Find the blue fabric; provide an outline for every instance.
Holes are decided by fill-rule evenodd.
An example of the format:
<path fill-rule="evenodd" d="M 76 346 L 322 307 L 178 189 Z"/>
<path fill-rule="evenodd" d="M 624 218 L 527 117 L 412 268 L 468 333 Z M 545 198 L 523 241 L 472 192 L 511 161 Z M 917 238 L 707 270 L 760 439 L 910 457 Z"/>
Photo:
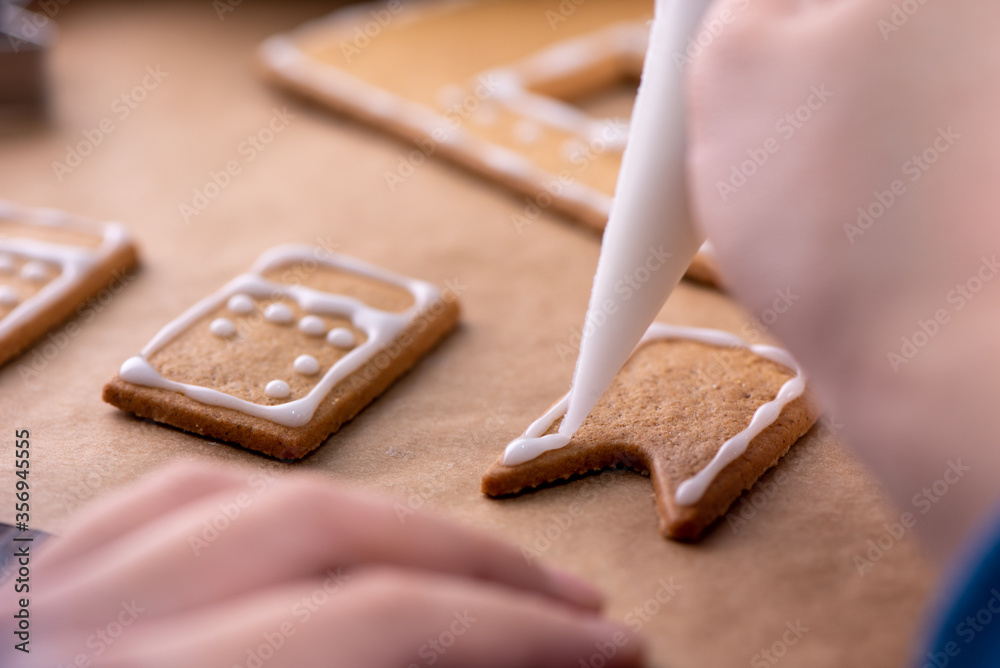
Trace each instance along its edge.
<path fill-rule="evenodd" d="M 982 539 L 976 544 L 952 581 L 952 586 L 944 595 L 944 604 L 939 612 L 937 622 L 932 628 L 932 639 L 916 664 L 921 668 L 1000 668 L 1000 517 L 996 517 Z"/>

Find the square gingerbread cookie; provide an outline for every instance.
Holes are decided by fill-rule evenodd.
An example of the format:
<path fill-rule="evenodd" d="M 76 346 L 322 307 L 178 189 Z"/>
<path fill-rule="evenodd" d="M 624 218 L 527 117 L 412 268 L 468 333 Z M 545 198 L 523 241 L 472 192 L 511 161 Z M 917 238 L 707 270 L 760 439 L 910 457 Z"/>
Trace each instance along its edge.
<path fill-rule="evenodd" d="M 47 331 L 76 313 L 78 307 L 112 281 L 133 269 L 138 262 L 136 249 L 123 225 L 116 223 L 103 223 L 59 210 L 24 207 L 0 200 L 0 364 L 5 363 L 27 348 Z"/>
<path fill-rule="evenodd" d="M 355 259 L 303 245 L 278 246 L 262 255 L 249 272 L 238 276 L 160 330 L 140 354 L 125 360 L 116 376 L 104 387 L 104 400 L 125 411 L 198 434 L 233 443 L 281 459 L 301 459 L 365 407 L 457 325 L 459 308 L 456 296 L 424 281 L 407 278 Z"/>

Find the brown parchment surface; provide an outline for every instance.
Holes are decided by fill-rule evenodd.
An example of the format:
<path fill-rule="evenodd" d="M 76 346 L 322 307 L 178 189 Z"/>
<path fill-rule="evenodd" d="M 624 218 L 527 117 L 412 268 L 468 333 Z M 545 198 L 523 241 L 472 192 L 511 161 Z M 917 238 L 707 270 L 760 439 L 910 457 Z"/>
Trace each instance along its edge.
<path fill-rule="evenodd" d="M 414 147 L 263 85 L 254 72 L 253 51 L 261 39 L 331 10 L 332 4 L 243 2 L 221 22 L 210 1 L 183 3 L 71 3 L 59 10 L 61 38 L 49 61 L 54 94 L 50 121 L 0 133 L 0 197 L 31 205 L 55 206 L 129 225 L 140 245 L 144 267 L 126 289 L 112 296 L 50 360 L 40 343 L 0 369 L 0 422 L 3 432 L 0 520 L 13 521 L 13 432 L 31 430 L 32 526 L 53 531 L 63 530 L 86 503 L 176 459 L 229 462 L 274 471 L 304 467 L 405 499 L 539 552 L 542 558 L 595 582 L 608 595 L 607 615 L 622 621 L 639 605 L 656 612 L 640 623 L 650 645 L 650 666 L 681 667 L 750 665 L 757 652 L 780 640 L 789 622 L 809 629 L 780 659 L 780 666 L 903 666 L 916 635 L 934 574 L 908 535 L 861 577 L 853 562 L 898 514 L 835 436 L 837 416 L 793 446 L 779 484 L 772 470 L 757 488 L 772 491 L 745 525 L 720 524 L 698 545 L 673 544 L 658 535 L 649 479 L 621 472 L 497 502 L 479 495 L 479 478 L 505 445 L 567 389 L 575 359 L 571 348 L 585 309 L 599 248 L 597 236 L 548 214 L 518 232 L 511 215 L 524 213 L 524 200 L 450 165 L 429 159 L 392 192 L 384 179 Z M 464 317 L 457 333 L 301 464 L 289 465 L 134 418 L 100 402 L 101 385 L 164 324 L 242 270 L 269 246 L 286 241 L 317 242 L 399 272 L 460 289 Z M 682 283 L 660 315 L 669 322 L 739 331 L 749 316 L 720 293 Z M 107 117 L 116 126 L 78 167 L 59 181 L 51 165 Z M 241 170 L 205 209 L 185 223 L 178 209 L 232 160 Z M 167 75 L 124 120 L 111 105 L 157 66 Z M 285 107 L 294 117 L 251 162 L 238 148 Z M 662 581 L 681 587 L 667 604 L 653 604 Z M 564 515 L 574 502 L 580 513 L 567 525 Z"/>

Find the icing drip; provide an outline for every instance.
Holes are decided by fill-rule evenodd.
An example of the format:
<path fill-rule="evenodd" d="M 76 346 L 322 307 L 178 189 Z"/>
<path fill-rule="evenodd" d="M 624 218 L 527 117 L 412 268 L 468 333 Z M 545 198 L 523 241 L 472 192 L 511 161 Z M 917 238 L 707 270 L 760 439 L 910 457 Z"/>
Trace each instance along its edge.
<path fill-rule="evenodd" d="M 20 300 L 17 292 L 12 286 L 0 286 L 0 306 L 15 306 Z"/>
<path fill-rule="evenodd" d="M 236 328 L 233 322 L 225 318 L 216 318 L 210 325 L 210 329 L 211 333 L 221 338 L 227 338 L 232 336 L 236 333 Z"/>
<path fill-rule="evenodd" d="M 293 318 L 293 314 L 291 310 L 287 305 L 279 303 L 271 304 L 265 309 L 264 316 L 269 322 L 280 324 L 288 324 L 292 322 Z"/>
<path fill-rule="evenodd" d="M 326 325 L 322 319 L 313 315 L 308 315 L 299 320 L 298 327 L 302 332 L 312 336 L 322 336 L 326 334 Z"/>
<path fill-rule="evenodd" d="M 355 338 L 353 333 L 349 330 L 345 328 L 335 328 L 329 332 L 326 338 L 327 342 L 330 344 L 340 348 L 351 348 L 355 343 Z"/>
<path fill-rule="evenodd" d="M 320 404 L 333 387 L 360 368 L 376 354 L 391 343 L 421 312 L 441 297 L 439 289 L 432 284 L 407 278 L 345 256 L 322 253 L 310 246 L 290 245 L 275 248 L 262 255 L 249 272 L 235 278 L 217 292 L 201 301 L 159 331 L 141 352 L 123 363 L 118 376 L 130 383 L 175 391 L 202 403 L 232 409 L 289 427 L 298 427 L 309 423 Z M 327 370 L 306 395 L 278 405 L 257 404 L 211 388 L 178 382 L 163 377 L 147 360 L 195 323 L 227 304 L 235 294 L 258 299 L 286 298 L 310 315 L 345 318 L 368 336 L 364 343 L 349 351 Z M 381 311 L 350 297 L 322 292 L 302 285 L 275 283 L 264 278 L 263 274 L 296 262 L 309 262 L 393 284 L 408 290 L 414 296 L 414 305 L 399 314 Z M 291 322 L 292 311 L 286 304 L 273 303 L 265 311 L 265 318 L 273 322 L 266 312 L 287 312 L 289 318 L 276 324 Z M 274 398 L 285 398 L 276 396 L 265 388 L 265 393 Z M 287 387 L 284 381 L 275 380 L 267 385 L 282 383 Z"/>
<path fill-rule="evenodd" d="M 318 360 L 314 357 L 310 355 L 301 355 L 295 359 L 293 366 L 296 372 L 305 375 L 315 375 L 319 370 L 320 366 Z"/>
<path fill-rule="evenodd" d="M 266 395 L 272 398 L 279 399 L 284 399 L 290 396 L 290 387 L 285 381 L 279 380 L 273 380 L 266 384 L 265 393 Z"/>
<path fill-rule="evenodd" d="M 26 263 L 22 266 L 20 274 L 21 278 L 27 281 L 39 283 L 47 281 L 50 276 L 50 272 L 47 266 L 42 262 L 32 260 Z"/>
<path fill-rule="evenodd" d="M 252 298 L 245 294 L 236 294 L 229 299 L 227 303 L 227 308 L 234 313 L 246 315 L 254 311 L 255 309 L 255 304 Z"/>
<path fill-rule="evenodd" d="M 735 335 L 716 330 L 676 326 L 653 322 L 636 348 L 653 340 L 683 339 L 696 341 L 719 347 L 739 347 L 793 370 L 796 375 L 784 383 L 774 400 L 758 406 L 746 428 L 726 441 L 706 467 L 678 487 L 675 498 L 679 505 L 688 506 L 698 502 L 716 477 L 724 468 L 743 454 L 753 439 L 776 421 L 785 406 L 801 396 L 805 389 L 805 377 L 797 362 L 787 351 L 771 346 L 749 344 Z M 512 466 L 531 461 L 545 452 L 565 447 L 570 441 L 570 436 L 558 433 L 545 434 L 565 414 L 570 400 L 568 393 L 541 417 L 530 425 L 521 437 L 514 440 L 506 447 L 503 458 L 503 465 Z"/>

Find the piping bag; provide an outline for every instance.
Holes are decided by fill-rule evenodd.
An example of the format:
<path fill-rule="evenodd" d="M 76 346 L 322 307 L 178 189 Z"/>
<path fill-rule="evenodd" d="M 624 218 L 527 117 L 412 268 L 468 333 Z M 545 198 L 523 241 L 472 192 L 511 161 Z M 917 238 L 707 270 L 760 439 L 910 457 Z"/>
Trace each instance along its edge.
<path fill-rule="evenodd" d="M 545 451 L 564 447 L 577 431 L 618 373 L 687 269 L 705 239 L 690 218 L 685 174 L 686 124 L 683 69 L 675 63 L 676 56 L 685 52 L 688 40 L 701 25 L 701 19 L 711 0 L 657 0 L 649 43 L 609 220 L 606 226 L 570 393 L 566 396 L 566 413 L 557 433 L 541 436 L 527 436 L 514 440 L 507 448 L 503 463 L 513 465 L 531 459 Z"/>

